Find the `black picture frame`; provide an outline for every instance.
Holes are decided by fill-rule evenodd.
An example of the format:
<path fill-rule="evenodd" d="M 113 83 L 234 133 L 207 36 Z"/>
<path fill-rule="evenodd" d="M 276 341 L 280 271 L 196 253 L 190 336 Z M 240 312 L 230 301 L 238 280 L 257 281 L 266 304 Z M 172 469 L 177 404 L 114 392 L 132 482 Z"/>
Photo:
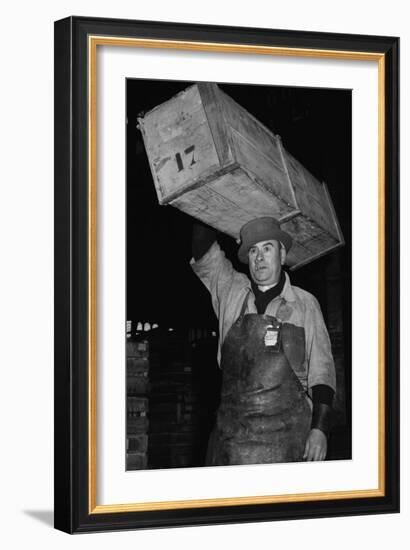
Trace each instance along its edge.
<path fill-rule="evenodd" d="M 369 36 L 215 26 L 175 23 L 70 17 L 55 23 L 55 383 L 55 527 L 68 533 L 179 526 L 263 521 L 399 512 L 399 39 L 394 37 Z M 90 268 L 90 257 L 94 254 L 90 237 L 95 229 L 95 218 L 90 206 L 90 165 L 96 152 L 88 146 L 94 129 L 89 124 L 90 55 L 96 50 L 89 49 L 90 37 L 155 40 L 214 45 L 223 44 L 231 46 L 294 49 L 316 52 L 318 56 L 334 52 L 375 55 L 383 64 L 382 94 L 384 118 L 383 147 L 381 151 L 384 161 L 384 192 L 383 196 L 385 227 L 382 235 L 384 258 L 383 321 L 384 354 L 382 358 L 384 386 L 382 416 L 385 429 L 383 456 L 383 485 L 377 495 L 297 499 L 280 502 L 187 507 L 181 506 L 137 511 L 131 507 L 96 507 L 95 492 L 92 482 L 95 453 L 90 441 L 93 431 L 93 396 L 95 392 L 95 379 L 90 374 L 91 363 L 95 360 L 92 353 L 96 319 L 92 316 L 95 299 L 90 290 L 95 273 Z"/>

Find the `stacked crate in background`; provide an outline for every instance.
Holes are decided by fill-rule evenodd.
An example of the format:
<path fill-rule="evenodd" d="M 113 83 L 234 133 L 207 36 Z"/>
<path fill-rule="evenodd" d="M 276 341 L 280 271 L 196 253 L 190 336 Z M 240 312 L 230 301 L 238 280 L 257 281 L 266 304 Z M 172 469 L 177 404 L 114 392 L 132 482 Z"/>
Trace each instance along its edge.
<path fill-rule="evenodd" d="M 171 332 L 159 330 L 150 332 L 149 341 L 150 385 L 149 413 L 148 468 L 161 468 L 186 467 L 199 465 L 198 449 L 200 445 L 199 412 L 198 389 L 192 366 L 192 351 L 185 332 L 176 330 Z"/>
<path fill-rule="evenodd" d="M 216 333 L 207 329 L 163 329 L 158 327 L 146 332 L 128 332 L 127 341 L 127 470 L 151 469 L 202 466 L 204 462 L 208 438 L 213 423 L 217 402 L 211 397 L 219 395 L 218 383 L 215 379 L 215 370 L 219 371 L 216 362 L 216 352 L 217 342 Z"/>
<path fill-rule="evenodd" d="M 337 389 L 333 403 L 333 410 L 332 427 L 329 442 L 327 459 L 342 459 L 351 458 L 351 440 L 349 412 L 352 406 L 345 398 L 351 394 L 350 386 L 350 380 L 345 368 L 348 347 L 344 339 L 349 339 L 349 335 L 344 328 L 344 319 L 342 315 L 343 286 L 342 269 L 339 256 L 334 255 L 326 266 L 326 322 L 332 346 L 332 353 L 336 370 L 336 385 Z"/>
<path fill-rule="evenodd" d="M 127 456 L 126 460 L 127 464 L 127 470 L 131 470 L 146 469 L 148 465 L 148 429 L 149 425 L 148 416 L 149 402 L 148 398 L 149 388 L 149 345 L 147 339 L 127 339 Z"/>

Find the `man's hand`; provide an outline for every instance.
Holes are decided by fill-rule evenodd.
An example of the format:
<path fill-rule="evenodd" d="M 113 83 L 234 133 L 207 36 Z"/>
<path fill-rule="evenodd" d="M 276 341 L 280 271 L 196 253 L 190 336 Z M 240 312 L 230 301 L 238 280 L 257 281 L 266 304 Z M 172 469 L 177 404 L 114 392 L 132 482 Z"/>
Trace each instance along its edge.
<path fill-rule="evenodd" d="M 196 221 L 193 225 L 192 240 L 192 255 L 195 261 L 201 259 L 209 249 L 213 243 L 216 239 L 217 233 L 215 229 L 203 223 Z"/>
<path fill-rule="evenodd" d="M 318 461 L 326 459 L 327 449 L 327 438 L 323 431 L 314 427 L 310 432 L 307 439 L 304 452 L 303 459 L 307 461 Z"/>

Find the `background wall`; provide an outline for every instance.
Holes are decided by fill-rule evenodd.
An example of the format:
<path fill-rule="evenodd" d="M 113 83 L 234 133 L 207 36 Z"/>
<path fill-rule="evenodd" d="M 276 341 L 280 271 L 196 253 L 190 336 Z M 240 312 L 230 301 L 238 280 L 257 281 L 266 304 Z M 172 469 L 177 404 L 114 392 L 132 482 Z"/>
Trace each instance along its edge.
<path fill-rule="evenodd" d="M 114 544 L 137 545 L 141 548 L 201 548 L 233 546 L 240 548 L 259 545 L 315 548 L 319 545 L 339 549 L 367 546 L 377 549 L 387 547 L 404 548 L 408 545 L 409 497 L 409 400 L 405 398 L 409 389 L 408 362 L 410 358 L 407 334 L 409 327 L 408 278 L 409 216 L 402 216 L 402 333 L 403 337 L 402 382 L 402 513 L 394 515 L 178 529 L 155 531 L 105 534 L 71 537 L 52 529 L 53 427 L 52 419 L 53 379 L 53 46 L 53 21 L 69 15 L 78 15 L 308 30 L 401 36 L 402 130 L 402 151 L 408 151 L 409 35 L 404 2 L 393 0 L 388 3 L 377 0 L 360 3 L 353 0 L 335 3 L 318 0 L 307 2 L 291 0 L 286 4 L 260 0 L 243 4 L 207 0 L 205 14 L 202 9 L 203 4 L 181 0 L 177 3 L 154 0 L 144 3 L 122 0 L 73 0 L 67 5 L 40 0 L 34 3 L 15 1 L 2 11 L 1 55 L 0 122 L 2 159 L 0 165 L 0 226 L 1 244 L 0 293 L 1 436 L 0 501 L 2 524 L 0 539 L 5 549 L 31 544 L 62 548 L 87 546 L 91 543 L 107 549 Z M 408 176 L 408 159 L 402 158 L 402 211 L 409 207 Z"/>

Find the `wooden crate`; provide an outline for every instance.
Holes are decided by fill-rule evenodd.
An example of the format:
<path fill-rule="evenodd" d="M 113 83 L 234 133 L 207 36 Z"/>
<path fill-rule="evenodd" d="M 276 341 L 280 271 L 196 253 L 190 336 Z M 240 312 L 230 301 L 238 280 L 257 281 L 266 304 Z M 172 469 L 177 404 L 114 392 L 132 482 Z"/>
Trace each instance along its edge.
<path fill-rule="evenodd" d="M 215 83 L 197 83 L 138 119 L 149 161 L 158 198 L 160 205 L 171 205 L 238 239 L 241 226 L 255 217 L 274 216 L 295 241 L 286 260 L 291 269 L 295 269 L 344 244 L 343 238 L 326 185 L 320 182 L 284 149 L 279 136 L 275 135 L 219 88 Z"/>

